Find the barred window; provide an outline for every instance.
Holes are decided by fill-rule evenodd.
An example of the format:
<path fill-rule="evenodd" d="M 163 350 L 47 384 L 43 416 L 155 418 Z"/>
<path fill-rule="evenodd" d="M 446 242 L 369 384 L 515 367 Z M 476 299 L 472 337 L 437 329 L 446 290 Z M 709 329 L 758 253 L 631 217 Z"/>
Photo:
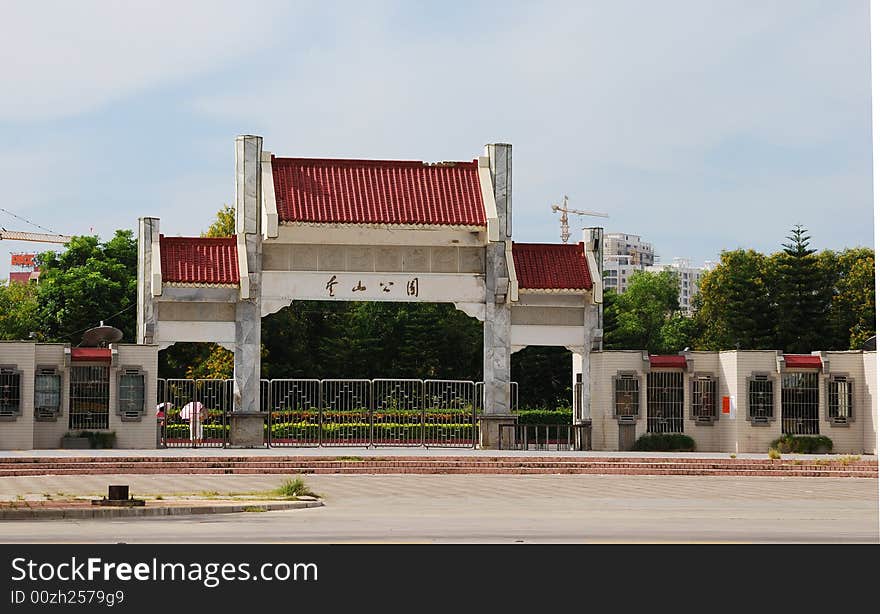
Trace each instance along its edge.
<path fill-rule="evenodd" d="M 692 381 L 692 418 L 700 422 L 710 422 L 717 419 L 718 413 L 717 384 L 717 379 L 712 376 L 702 375 L 700 376 L 695 376 Z"/>
<path fill-rule="evenodd" d="M 649 372 L 647 376 L 647 431 L 651 433 L 684 433 L 684 400 L 685 396 L 684 377 L 682 371 L 659 371 L 657 372 Z"/>
<path fill-rule="evenodd" d="M 21 411 L 21 372 L 12 367 L 0 367 L 0 418 L 6 418 L 17 417 Z"/>
<path fill-rule="evenodd" d="M 118 399 L 117 403 L 118 411 L 123 420 L 139 420 L 144 413 L 145 381 L 144 373 L 135 368 L 133 369 L 121 369 L 118 382 Z"/>
<path fill-rule="evenodd" d="M 631 422 L 637 419 L 640 407 L 639 390 L 639 379 L 634 373 L 626 372 L 621 372 L 614 378 L 614 414 L 620 421 Z"/>
<path fill-rule="evenodd" d="M 84 430 L 107 429 L 109 425 L 109 402 L 110 390 L 109 367 L 105 366 L 72 366 L 70 370 L 69 415 L 69 429 L 74 430 Z"/>
<path fill-rule="evenodd" d="M 37 371 L 35 378 L 34 401 L 35 419 L 40 420 L 56 420 L 61 410 L 61 377 L 54 368 L 42 368 Z"/>
<path fill-rule="evenodd" d="M 792 372 L 784 373 L 782 377 L 782 429 L 784 434 L 801 435 L 808 435 L 819 434 L 819 397 L 818 372 Z"/>
<path fill-rule="evenodd" d="M 773 419 L 773 409 L 774 405 L 773 392 L 773 381 L 765 374 L 756 374 L 749 378 L 748 383 L 749 420 L 756 424 L 766 424 Z"/>
<path fill-rule="evenodd" d="M 853 409 L 853 383 L 851 379 L 846 376 L 832 376 L 828 383 L 828 415 L 830 420 L 835 424 L 846 424 L 854 418 Z"/>

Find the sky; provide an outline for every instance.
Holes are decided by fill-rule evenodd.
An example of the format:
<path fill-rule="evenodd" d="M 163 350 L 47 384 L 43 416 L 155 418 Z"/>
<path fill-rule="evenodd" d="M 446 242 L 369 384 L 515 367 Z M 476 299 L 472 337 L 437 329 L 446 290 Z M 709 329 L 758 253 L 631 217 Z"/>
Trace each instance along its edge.
<path fill-rule="evenodd" d="M 58 233 L 112 235 L 117 228 L 135 229 L 140 216 L 159 217 L 166 235 L 195 235 L 207 228 L 219 206 L 233 201 L 234 137 L 240 133 L 264 136 L 264 148 L 280 156 L 471 161 L 489 141 L 513 143 L 513 240 L 524 242 L 559 242 L 559 220 L 549 207 L 567 193 L 570 207 L 607 212 L 610 218 L 572 218 L 572 228 L 601 224 L 607 231 L 636 234 L 653 243 L 662 262 L 683 256 L 698 265 L 736 247 L 776 252 L 794 224 L 804 224 L 818 250 L 873 245 L 868 1 L 619 0 L 554 2 L 223 2 L 51 2 L 7 4 L 1 24 L 0 181 L 7 187 L 0 207 Z M 0 245 L 0 279 L 9 272 L 9 253 L 52 247 L 4 240 Z M 0 211 L 0 225 L 11 230 L 38 230 Z"/>

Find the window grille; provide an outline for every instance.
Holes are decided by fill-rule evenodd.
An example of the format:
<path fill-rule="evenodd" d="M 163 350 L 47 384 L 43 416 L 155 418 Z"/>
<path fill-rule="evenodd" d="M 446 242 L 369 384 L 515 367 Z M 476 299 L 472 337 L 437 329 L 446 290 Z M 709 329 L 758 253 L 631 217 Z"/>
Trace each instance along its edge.
<path fill-rule="evenodd" d="M 789 372 L 782 375 L 782 425 L 784 434 L 801 435 L 819 434 L 819 397 L 818 372 Z"/>
<path fill-rule="evenodd" d="M 853 381 L 846 376 L 832 376 L 828 383 L 828 416 L 833 424 L 847 424 L 854 418 L 853 407 Z"/>
<path fill-rule="evenodd" d="M 749 378 L 748 383 L 749 420 L 754 424 L 766 424 L 773 419 L 773 409 L 774 405 L 773 392 L 773 381 L 765 374 L 758 374 Z"/>
<path fill-rule="evenodd" d="M 5 418 L 14 418 L 21 414 L 21 372 L 12 367 L 0 367 L 0 419 Z"/>
<path fill-rule="evenodd" d="M 709 376 L 695 376 L 692 381 L 692 418 L 701 423 L 711 422 L 717 419 L 718 412 L 717 381 L 715 377 Z"/>
<path fill-rule="evenodd" d="M 109 395 L 110 391 L 109 366 L 73 366 L 70 370 L 70 395 L 69 428 L 73 430 L 82 430 L 105 429 L 109 428 Z"/>
<path fill-rule="evenodd" d="M 648 432 L 659 433 L 684 433 L 684 398 L 683 373 L 679 371 L 660 371 L 648 373 L 647 382 L 647 422 Z"/>
<path fill-rule="evenodd" d="M 56 420 L 61 410 L 61 375 L 53 368 L 39 368 L 35 376 L 34 401 L 35 420 Z"/>
<path fill-rule="evenodd" d="M 118 388 L 117 411 L 123 420 L 140 420 L 145 411 L 145 377 L 143 372 L 136 368 L 126 368 L 120 370 L 118 378 Z"/>
<path fill-rule="evenodd" d="M 619 422 L 631 423 L 638 419 L 640 406 L 639 389 L 639 380 L 635 373 L 620 372 L 617 376 L 613 378 L 614 392 L 614 414 Z"/>

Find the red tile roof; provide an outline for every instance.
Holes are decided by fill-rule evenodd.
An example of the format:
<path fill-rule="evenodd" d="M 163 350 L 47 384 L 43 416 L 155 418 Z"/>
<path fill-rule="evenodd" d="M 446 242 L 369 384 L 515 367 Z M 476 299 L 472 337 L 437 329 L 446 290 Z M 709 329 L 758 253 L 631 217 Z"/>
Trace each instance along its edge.
<path fill-rule="evenodd" d="M 650 355 L 649 358 L 651 368 L 686 368 L 687 364 L 686 357 L 682 355 Z"/>
<path fill-rule="evenodd" d="M 817 355 L 807 355 L 783 354 L 786 368 L 817 368 L 821 369 L 822 366 L 821 357 Z"/>
<path fill-rule="evenodd" d="M 584 252 L 584 244 L 571 245 L 565 244 L 539 244 L 513 243 L 512 249 L 515 268 L 520 289 L 571 290 L 589 290 L 593 286 Z"/>
<path fill-rule="evenodd" d="M 417 161 L 400 161 L 282 158 L 272 158 L 272 167 L 279 222 L 410 225 L 486 226 L 486 218 L 479 180 L 477 161 L 443 163 L 432 165 Z"/>
<path fill-rule="evenodd" d="M 167 237 L 160 235 L 161 270 L 163 282 L 169 283 L 234 285 L 239 283 L 238 257 L 235 237 L 214 238 L 194 237 Z"/>
<path fill-rule="evenodd" d="M 84 348 L 71 348 L 71 361 L 111 362 L 111 348 L 100 348 L 86 347 Z"/>

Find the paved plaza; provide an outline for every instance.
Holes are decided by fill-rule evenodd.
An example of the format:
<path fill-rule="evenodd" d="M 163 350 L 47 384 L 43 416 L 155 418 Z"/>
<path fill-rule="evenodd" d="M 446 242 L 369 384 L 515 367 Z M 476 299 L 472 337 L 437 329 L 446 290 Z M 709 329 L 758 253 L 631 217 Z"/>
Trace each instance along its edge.
<path fill-rule="evenodd" d="M 325 499 L 326 507 L 308 510 L 135 520 L 21 521 L 0 523 L 0 542 L 176 542 L 199 543 L 236 542 L 492 542 L 880 542 L 877 479 L 816 478 L 566 475 L 312 475 L 305 477 L 307 484 Z M 133 494 L 241 493 L 276 488 L 288 475 L 124 475 L 38 476 L 0 478 L 0 496 L 54 494 L 76 495 L 103 494 L 110 483 L 129 484 Z"/>

